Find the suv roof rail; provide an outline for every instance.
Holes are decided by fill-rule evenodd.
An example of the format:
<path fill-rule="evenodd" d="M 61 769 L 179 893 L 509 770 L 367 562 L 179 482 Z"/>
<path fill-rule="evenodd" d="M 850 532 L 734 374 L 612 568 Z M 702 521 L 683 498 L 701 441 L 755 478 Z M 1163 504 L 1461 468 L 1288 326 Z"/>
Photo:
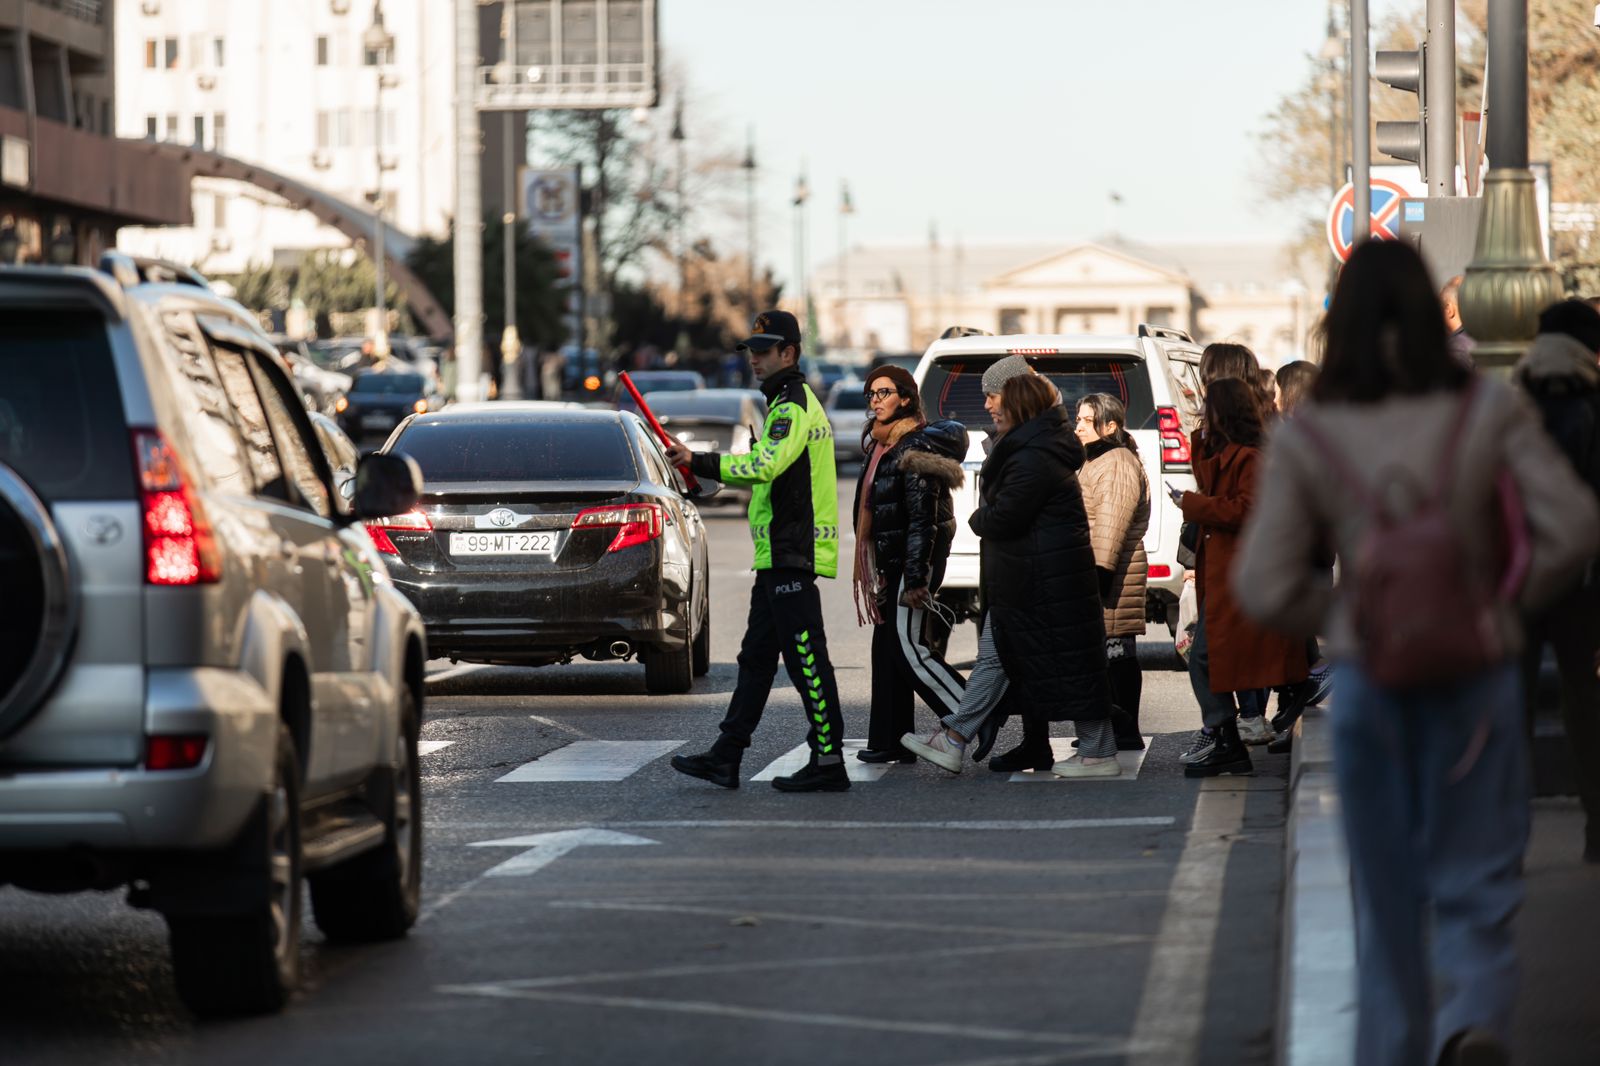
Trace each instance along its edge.
<path fill-rule="evenodd" d="M 1180 341 L 1190 343 L 1195 343 L 1193 337 L 1186 331 L 1173 327 L 1152 325 L 1141 323 L 1138 327 L 1138 336 L 1142 338 L 1146 337 Z"/>
<path fill-rule="evenodd" d="M 950 339 L 974 336 L 995 336 L 992 332 L 978 328 L 958 325 L 946 328 L 940 335 L 939 339 Z"/>
<path fill-rule="evenodd" d="M 116 250 L 109 250 L 102 254 L 99 264 L 101 271 L 113 277 L 121 287 L 127 288 L 142 283 L 164 283 L 190 285 L 211 292 L 211 287 L 206 278 L 192 267 L 157 258 L 135 257 Z"/>

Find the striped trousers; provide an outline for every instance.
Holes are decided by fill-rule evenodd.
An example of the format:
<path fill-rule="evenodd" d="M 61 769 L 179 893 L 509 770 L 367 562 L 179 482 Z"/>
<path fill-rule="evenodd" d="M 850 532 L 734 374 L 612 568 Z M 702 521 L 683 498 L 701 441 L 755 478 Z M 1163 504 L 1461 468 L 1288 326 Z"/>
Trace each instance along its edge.
<path fill-rule="evenodd" d="M 928 612 L 904 606 L 898 602 L 906 590 L 903 578 L 891 601 L 888 617 L 873 626 L 872 645 L 871 711 L 867 745 L 869 749 L 899 752 L 901 736 L 914 730 L 914 707 L 917 696 L 941 717 L 952 713 L 961 705 L 965 683 L 960 674 L 927 645 L 924 632 Z"/>

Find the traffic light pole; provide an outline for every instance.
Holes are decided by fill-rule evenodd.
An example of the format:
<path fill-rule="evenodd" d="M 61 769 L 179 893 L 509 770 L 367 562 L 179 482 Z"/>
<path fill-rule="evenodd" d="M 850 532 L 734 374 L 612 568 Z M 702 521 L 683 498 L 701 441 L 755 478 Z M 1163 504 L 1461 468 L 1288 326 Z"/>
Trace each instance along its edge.
<path fill-rule="evenodd" d="M 1371 236 L 1371 183 L 1370 176 L 1371 144 L 1368 0 L 1350 0 L 1350 59 L 1349 63 L 1352 147 L 1351 164 L 1353 192 L 1352 209 L 1352 245 L 1363 243 Z"/>
<path fill-rule="evenodd" d="M 454 339 L 456 363 L 456 399 L 463 401 L 478 401 L 483 351 L 482 217 L 480 131 L 476 99 L 479 46 L 478 7 L 476 0 L 455 0 L 456 20 L 456 179 L 454 233 L 454 282 L 455 286 Z"/>
<path fill-rule="evenodd" d="M 1456 126 L 1456 79 L 1455 46 L 1456 0 L 1427 0 L 1426 62 L 1424 95 L 1427 119 L 1424 131 L 1427 193 L 1428 197 L 1451 197 L 1457 194 L 1455 176 Z"/>

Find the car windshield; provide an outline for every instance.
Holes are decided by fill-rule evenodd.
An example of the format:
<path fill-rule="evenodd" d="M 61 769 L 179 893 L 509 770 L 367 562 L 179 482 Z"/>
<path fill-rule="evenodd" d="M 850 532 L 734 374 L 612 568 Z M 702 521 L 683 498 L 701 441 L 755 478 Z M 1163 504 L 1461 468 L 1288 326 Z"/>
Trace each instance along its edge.
<path fill-rule="evenodd" d="M 868 405 L 864 392 L 852 389 L 842 389 L 834 394 L 830 405 L 834 410 L 847 411 L 865 411 Z"/>
<path fill-rule="evenodd" d="M 116 376 L 104 323 L 98 317 L 81 313 L 7 311 L 5 329 L 0 331 L 0 462 L 15 468 L 47 501 L 128 498 L 134 495 L 133 466 Z"/>
<path fill-rule="evenodd" d="M 1136 430 L 1155 427 L 1155 415 L 1149 382 L 1143 361 L 1126 355 L 1077 353 L 1065 355 L 1027 357 L 1028 363 L 1054 383 L 1069 407 L 1088 394 L 1105 393 L 1120 399 L 1127 409 L 1127 429 Z M 938 419 L 954 419 L 970 426 L 985 427 L 993 422 L 985 408 L 981 375 L 1005 353 L 964 355 L 939 359 L 930 366 L 921 388 L 924 407 Z"/>
<path fill-rule="evenodd" d="M 411 456 L 418 463 L 427 482 L 514 481 L 634 481 L 638 474 L 621 425 L 615 422 L 555 420 L 459 419 L 413 422 L 394 443 L 393 449 Z"/>
<path fill-rule="evenodd" d="M 646 403 L 654 414 L 663 418 L 705 417 L 737 421 L 742 418 L 744 411 L 744 402 L 737 396 L 712 396 L 691 392 L 662 393 L 652 392 L 645 395 Z"/>
<path fill-rule="evenodd" d="M 684 374 L 654 375 L 642 373 L 630 376 L 642 393 L 659 392 L 677 392 L 697 390 L 703 387 L 703 381 L 696 375 Z"/>
<path fill-rule="evenodd" d="M 388 373 L 386 374 L 368 374 L 357 376 L 351 387 L 352 392 L 383 394 L 417 394 L 422 392 L 424 387 L 421 375 Z"/>

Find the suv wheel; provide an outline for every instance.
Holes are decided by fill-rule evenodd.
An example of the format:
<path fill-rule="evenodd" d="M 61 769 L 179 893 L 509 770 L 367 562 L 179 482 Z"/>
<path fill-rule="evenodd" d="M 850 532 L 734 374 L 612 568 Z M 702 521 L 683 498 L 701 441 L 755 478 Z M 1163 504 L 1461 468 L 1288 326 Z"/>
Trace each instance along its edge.
<path fill-rule="evenodd" d="M 21 728 L 45 702 L 67 663 L 76 627 L 78 605 L 67 554 L 47 508 L 12 469 L 0 463 L 0 583 L 6 590 L 6 610 L 0 613 L 0 740 Z"/>
<path fill-rule="evenodd" d="M 408 687 L 401 686 L 399 725 L 394 741 L 395 768 L 379 771 L 370 792 L 370 803 L 387 828 L 383 845 L 309 877 L 315 924 L 333 942 L 359 942 L 395 939 L 404 936 L 417 919 L 420 902 L 422 835 L 421 777 L 417 753 L 419 721 L 415 698 Z"/>
<path fill-rule="evenodd" d="M 273 787 L 242 841 L 238 857 L 261 881 L 251 889 L 256 900 L 236 914 L 170 917 L 169 922 L 175 979 L 180 996 L 194 1013 L 204 1016 L 262 1013 L 280 1010 L 299 981 L 302 880 L 299 763 L 288 727 L 280 722 Z"/>

